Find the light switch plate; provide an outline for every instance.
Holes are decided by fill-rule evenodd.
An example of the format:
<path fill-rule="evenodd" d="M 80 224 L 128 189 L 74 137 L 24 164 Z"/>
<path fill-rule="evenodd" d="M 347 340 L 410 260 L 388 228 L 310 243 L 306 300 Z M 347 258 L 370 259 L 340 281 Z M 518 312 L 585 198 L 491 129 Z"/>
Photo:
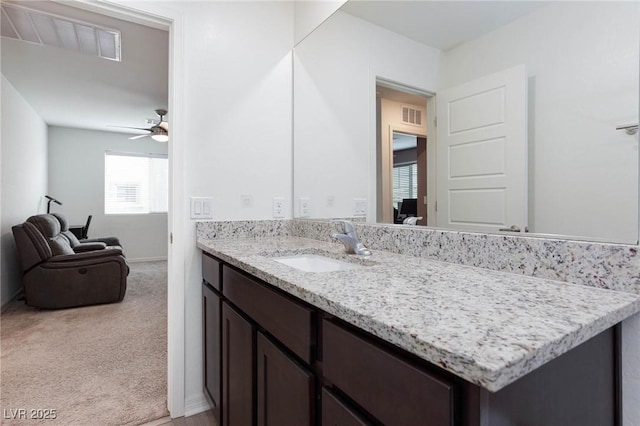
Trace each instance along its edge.
<path fill-rule="evenodd" d="M 213 202 L 211 197 L 191 197 L 191 219 L 201 220 L 206 219 L 213 219 L 213 212 L 212 208 Z"/>

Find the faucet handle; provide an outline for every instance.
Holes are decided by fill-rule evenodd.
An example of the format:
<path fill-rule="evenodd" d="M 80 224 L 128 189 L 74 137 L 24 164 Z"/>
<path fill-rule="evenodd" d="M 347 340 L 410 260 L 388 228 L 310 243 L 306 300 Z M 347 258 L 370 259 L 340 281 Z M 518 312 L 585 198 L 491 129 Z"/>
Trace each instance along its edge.
<path fill-rule="evenodd" d="M 352 222 L 348 220 L 342 219 L 333 219 L 332 218 L 331 223 L 335 223 L 340 225 L 341 231 L 346 234 L 350 233 L 355 232 L 355 228 Z"/>

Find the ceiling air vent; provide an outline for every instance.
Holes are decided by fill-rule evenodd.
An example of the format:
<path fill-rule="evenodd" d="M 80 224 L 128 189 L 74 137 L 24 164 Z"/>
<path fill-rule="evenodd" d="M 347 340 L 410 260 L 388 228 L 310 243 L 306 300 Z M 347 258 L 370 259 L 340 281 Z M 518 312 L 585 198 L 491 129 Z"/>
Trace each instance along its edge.
<path fill-rule="evenodd" d="M 417 126 L 422 126 L 422 111 L 418 109 L 413 108 L 409 106 L 402 106 L 401 109 L 402 110 L 401 119 L 402 123 Z"/>
<path fill-rule="evenodd" d="M 0 27 L 2 36 L 28 42 L 61 48 L 116 61 L 121 61 L 121 35 L 119 31 L 105 28 L 59 16 L 14 5 L 1 4 L 1 20 Z"/>

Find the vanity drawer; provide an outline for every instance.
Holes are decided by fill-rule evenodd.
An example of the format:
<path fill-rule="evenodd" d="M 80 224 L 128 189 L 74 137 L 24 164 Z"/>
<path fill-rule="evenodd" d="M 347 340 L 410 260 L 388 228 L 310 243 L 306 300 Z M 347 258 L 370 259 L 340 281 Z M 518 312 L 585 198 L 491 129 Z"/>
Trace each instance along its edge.
<path fill-rule="evenodd" d="M 312 360 L 312 356 L 314 316 L 313 310 L 306 307 L 290 299 L 238 272 L 224 265 L 223 270 L 223 293 L 229 300 L 304 361 L 310 364 Z"/>
<path fill-rule="evenodd" d="M 221 291 L 221 281 L 220 277 L 221 265 L 217 260 L 210 255 L 203 252 L 202 255 L 202 275 L 204 280 L 212 286 L 215 290 Z"/>
<path fill-rule="evenodd" d="M 453 384 L 419 369 L 384 349 L 380 348 L 347 330 L 324 319 L 322 335 L 323 373 L 324 377 L 385 425 L 453 425 L 454 388 Z"/>

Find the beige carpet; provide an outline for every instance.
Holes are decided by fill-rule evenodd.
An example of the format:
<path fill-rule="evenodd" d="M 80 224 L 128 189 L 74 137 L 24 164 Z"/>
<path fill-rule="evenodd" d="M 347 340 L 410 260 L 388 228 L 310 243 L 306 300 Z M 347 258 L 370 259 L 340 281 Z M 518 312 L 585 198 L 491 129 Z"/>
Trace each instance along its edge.
<path fill-rule="evenodd" d="M 125 299 L 120 303 L 54 311 L 41 311 L 28 307 L 21 301 L 14 302 L 0 316 L 0 374 L 0 423 L 10 425 L 50 424 L 55 425 L 136 425 L 168 415 L 166 398 L 167 356 L 167 273 L 166 262 L 132 263 Z M 25 409 L 28 418 L 31 410 L 56 410 L 56 420 L 11 419 L 18 409 Z"/>

